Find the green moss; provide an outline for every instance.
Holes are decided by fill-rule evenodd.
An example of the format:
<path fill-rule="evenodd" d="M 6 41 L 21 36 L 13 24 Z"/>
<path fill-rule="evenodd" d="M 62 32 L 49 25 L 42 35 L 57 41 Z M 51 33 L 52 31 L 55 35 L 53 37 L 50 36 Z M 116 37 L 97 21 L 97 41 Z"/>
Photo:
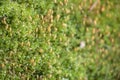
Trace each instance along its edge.
<path fill-rule="evenodd" d="M 16 80 L 23 79 L 34 80 L 38 79 L 47 80 L 104 80 L 120 80 L 120 58 L 119 60 L 120 52 L 119 47 L 120 42 L 119 40 L 120 36 L 120 32 L 119 23 L 120 19 L 119 12 L 119 4 L 114 1 L 110 0 L 106 1 L 101 1 L 97 3 L 97 6 L 90 10 L 91 6 L 95 3 L 95 0 L 88 0 L 88 2 L 80 0 L 53 0 L 55 1 L 47 0 L 42 1 L 38 0 L 30 0 L 26 1 L 22 0 L 1 0 L 0 3 L 0 79 L 3 80 L 9 79 Z M 82 43 L 85 45 L 81 48 Z"/>

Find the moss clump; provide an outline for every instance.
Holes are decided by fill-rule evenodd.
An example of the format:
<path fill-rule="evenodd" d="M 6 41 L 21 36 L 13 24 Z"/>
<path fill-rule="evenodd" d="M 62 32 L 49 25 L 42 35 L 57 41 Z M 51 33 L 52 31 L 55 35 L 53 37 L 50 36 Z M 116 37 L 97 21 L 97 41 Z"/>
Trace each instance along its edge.
<path fill-rule="evenodd" d="M 58 80 L 116 80 L 120 80 L 120 58 L 119 60 L 120 52 L 120 40 L 119 42 L 120 36 L 120 30 L 119 25 L 120 17 L 119 13 L 120 5 L 115 1 L 110 0 L 104 1 L 97 0 L 98 2 L 94 0 L 65 0 L 53 0 L 55 1 L 47 0 L 30 0 L 26 1 L 22 0 L 1 0 L 0 3 L 0 79 L 4 80 L 8 79 L 17 80 L 21 79 L 24 80 L 28 79 L 29 80 Z M 98 6 L 93 7 L 94 3 Z"/>

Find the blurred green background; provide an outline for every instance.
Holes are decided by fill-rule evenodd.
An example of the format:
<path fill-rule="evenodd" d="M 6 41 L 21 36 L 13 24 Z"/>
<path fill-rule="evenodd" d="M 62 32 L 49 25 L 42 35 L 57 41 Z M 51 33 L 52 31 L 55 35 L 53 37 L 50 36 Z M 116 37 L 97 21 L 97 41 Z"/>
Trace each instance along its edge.
<path fill-rule="evenodd" d="M 0 79 L 3 80 L 120 80 L 120 11 L 120 0 L 0 0 Z"/>

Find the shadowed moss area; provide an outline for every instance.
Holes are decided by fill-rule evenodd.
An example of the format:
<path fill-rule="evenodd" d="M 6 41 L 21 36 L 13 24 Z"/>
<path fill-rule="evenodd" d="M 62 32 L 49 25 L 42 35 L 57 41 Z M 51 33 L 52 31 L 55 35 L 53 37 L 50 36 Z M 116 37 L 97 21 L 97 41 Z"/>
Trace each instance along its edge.
<path fill-rule="evenodd" d="M 0 0 L 0 79 L 3 80 L 120 80 L 120 40 L 120 13 L 119 15 L 120 7 L 120 1 L 116 0 Z"/>

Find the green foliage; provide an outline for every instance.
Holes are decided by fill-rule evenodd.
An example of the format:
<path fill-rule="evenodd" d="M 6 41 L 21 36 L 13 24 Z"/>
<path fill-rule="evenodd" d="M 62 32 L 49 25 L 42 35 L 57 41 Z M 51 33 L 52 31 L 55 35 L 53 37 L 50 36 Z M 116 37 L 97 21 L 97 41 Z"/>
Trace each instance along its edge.
<path fill-rule="evenodd" d="M 120 58 L 119 60 L 120 53 L 120 24 L 119 26 L 120 18 L 119 12 L 120 6 L 115 0 L 97 0 L 97 5 L 92 10 L 91 8 L 96 2 L 96 0 L 53 0 L 55 1 L 49 0 L 0 0 L 0 79 L 3 80 L 34 80 L 120 80 Z"/>

